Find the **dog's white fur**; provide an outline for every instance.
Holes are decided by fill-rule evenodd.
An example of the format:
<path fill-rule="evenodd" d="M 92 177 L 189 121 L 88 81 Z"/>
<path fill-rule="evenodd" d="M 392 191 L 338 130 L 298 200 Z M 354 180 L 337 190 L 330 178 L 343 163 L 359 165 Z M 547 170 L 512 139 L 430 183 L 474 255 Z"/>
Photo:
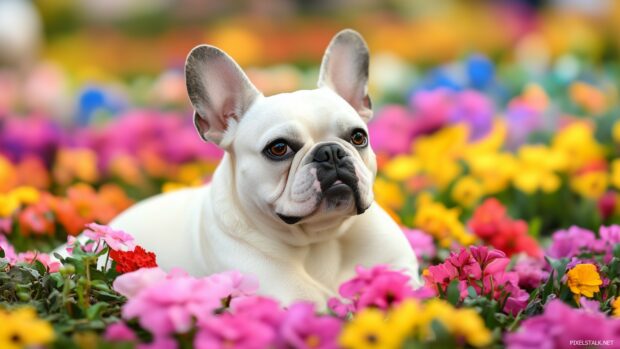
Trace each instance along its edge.
<path fill-rule="evenodd" d="M 159 265 L 165 269 L 179 267 L 194 275 L 205 275 L 232 269 L 257 276 L 261 283 L 260 292 L 288 303 L 298 299 L 324 303 L 328 297 L 336 295 L 338 285 L 354 275 L 356 265 L 368 267 L 383 263 L 407 271 L 415 287 L 420 284 L 415 256 L 397 224 L 373 201 L 372 186 L 376 172 L 376 161 L 370 145 L 362 149 L 354 146 L 347 137 L 354 128 L 367 130 L 366 123 L 372 115 L 367 94 L 368 56 L 366 45 L 356 32 L 346 29 L 334 37 L 323 60 L 318 89 L 305 90 L 265 97 L 258 92 L 235 62 L 219 49 L 205 45 L 195 48 L 188 57 L 186 72 L 188 92 L 196 112 L 195 123 L 201 136 L 227 150 L 209 185 L 195 189 L 188 189 L 156 196 L 133 206 L 114 220 L 111 226 L 131 233 L 141 246 L 156 253 Z M 347 155 L 357 178 L 358 198 L 349 191 L 333 200 L 322 190 L 312 156 L 324 144 L 338 145 Z M 300 146 L 289 160 L 275 161 L 265 156 L 264 150 L 269 141 L 289 137 Z M 301 217 L 299 222 L 287 224 L 278 215 Z"/>

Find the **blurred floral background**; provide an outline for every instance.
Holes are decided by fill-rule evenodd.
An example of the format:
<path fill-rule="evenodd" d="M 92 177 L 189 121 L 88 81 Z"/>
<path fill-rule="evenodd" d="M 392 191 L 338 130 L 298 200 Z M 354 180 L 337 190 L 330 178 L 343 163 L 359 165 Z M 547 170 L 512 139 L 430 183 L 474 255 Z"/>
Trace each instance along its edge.
<path fill-rule="evenodd" d="M 619 85 L 620 77 L 620 1 L 608 0 L 457 0 L 217 1 L 183 0 L 0 0 L 0 246 L 2 257 L 0 316 L 24 322 L 12 330 L 39 329 L 32 342 L 12 343 L 14 332 L 0 331 L 0 346 L 51 343 L 57 346 L 103 343 L 102 332 L 112 325 L 105 338 L 131 345 L 141 342 L 159 343 L 158 330 L 120 313 L 129 295 L 111 284 L 119 275 L 154 263 L 102 272 L 90 262 L 105 250 L 85 248 L 71 260 L 58 262 L 45 253 L 83 231 L 89 222 L 105 224 L 134 202 L 155 194 L 207 182 L 222 153 L 215 145 L 203 143 L 193 128 L 182 67 L 190 48 L 206 42 L 228 51 L 265 95 L 315 87 L 320 60 L 331 37 L 342 28 L 353 28 L 363 34 L 371 50 L 370 89 L 375 115 L 369 126 L 371 143 L 378 156 L 379 172 L 375 187 L 376 199 L 402 226 L 420 260 L 427 285 L 421 292 L 408 291 L 398 276 L 385 269 L 359 270 L 358 278 L 341 287 L 341 297 L 354 303 L 330 307 L 335 312 L 345 310 L 351 321 L 322 316 L 313 319 L 336 331 L 313 333 L 318 338 L 291 347 L 397 348 L 461 346 L 536 348 L 547 342 L 549 348 L 569 348 L 569 340 L 618 340 L 620 279 L 620 143 Z M 393 301 L 361 303 L 358 298 L 378 288 Z M 178 329 L 165 335 L 181 346 L 194 339 Z M 281 345 L 281 327 L 276 326 L 273 338 L 264 347 Z M 463 261 L 475 261 L 483 274 L 469 273 Z M 310 318 L 315 311 L 303 305 L 294 311 Z M 392 318 L 399 318 L 408 330 L 398 332 Z M 503 268 L 486 269 L 495 258 Z M 475 325 L 466 329 L 454 317 Z M 377 287 L 369 275 L 386 282 Z M 56 289 L 61 300 L 49 302 Z M 583 329 L 578 322 L 599 324 Z"/>

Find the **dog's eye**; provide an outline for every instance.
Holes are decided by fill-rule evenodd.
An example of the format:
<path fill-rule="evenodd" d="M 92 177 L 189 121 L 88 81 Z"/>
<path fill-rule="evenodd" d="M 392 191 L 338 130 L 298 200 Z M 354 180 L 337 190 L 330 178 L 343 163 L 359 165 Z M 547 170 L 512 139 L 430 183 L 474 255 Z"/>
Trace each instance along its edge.
<path fill-rule="evenodd" d="M 274 160 L 284 160 L 289 158 L 293 153 L 293 151 L 286 141 L 280 139 L 275 141 L 274 141 L 267 145 L 263 151 L 265 155 Z"/>
<path fill-rule="evenodd" d="M 359 147 L 365 147 L 368 143 L 368 138 L 364 130 L 360 129 L 357 129 L 352 132 L 350 139 L 350 141 L 354 146 Z"/>

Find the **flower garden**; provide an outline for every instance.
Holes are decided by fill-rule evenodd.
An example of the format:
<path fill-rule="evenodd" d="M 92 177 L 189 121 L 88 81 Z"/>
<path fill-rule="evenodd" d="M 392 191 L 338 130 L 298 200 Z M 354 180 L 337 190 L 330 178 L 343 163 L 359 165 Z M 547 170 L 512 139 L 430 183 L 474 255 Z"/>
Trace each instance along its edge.
<path fill-rule="evenodd" d="M 473 30 L 472 20 L 488 30 L 494 17 L 458 7 L 455 12 L 415 24 L 441 43 L 411 33 L 415 27 L 395 23 L 372 34 L 370 23 L 385 23 L 385 19 L 368 16 L 357 20 L 362 34 L 368 33 L 372 56 L 370 89 L 375 111 L 368 133 L 379 164 L 374 198 L 400 225 L 418 259 L 424 287 L 413 290 L 406 275 L 385 265 L 357 268 L 355 277 L 339 286 L 339 292 L 324 305 L 300 301 L 286 306 L 260 294 L 261 280 L 234 270 L 204 277 L 191 276 L 181 270 L 158 269 L 156 255 L 135 244 L 130 232 L 118 231 L 106 226 L 116 215 L 137 201 L 159 193 L 207 183 L 223 152 L 199 138 L 193 126 L 181 69 L 164 67 L 146 78 L 124 78 L 127 69 L 104 61 L 99 72 L 66 68 L 56 63 L 90 58 L 87 48 L 78 58 L 66 58 L 66 41 L 56 40 L 45 52 L 51 58 L 22 75 L 0 68 L 0 211 L 0 348 L 341 348 L 531 348 L 612 347 L 620 345 L 620 123 L 618 47 L 602 38 L 619 38 L 620 32 L 577 17 L 533 13 L 539 24 L 496 34 Z M 299 59 L 302 50 L 265 23 L 246 30 L 234 26 L 213 28 L 205 40 L 233 43 L 229 53 L 248 69 L 249 76 L 265 94 L 311 87 L 322 49 L 340 22 L 321 29 L 299 24 L 294 33 L 321 48 L 310 54 L 311 64 Z M 272 53 L 259 49 L 265 39 L 278 40 L 291 49 Z M 582 34 L 577 45 L 561 34 L 564 25 Z M 61 259 L 50 251 L 65 242 L 70 256 Z M 462 29 L 446 33 L 446 24 L 456 17 L 471 19 L 454 25 Z M 467 41 L 482 43 L 473 51 L 450 43 Z M 522 24 L 527 21 L 505 8 L 501 15 Z M 120 39 L 101 42 L 109 50 L 127 44 Z M 88 45 L 81 33 L 73 35 L 72 42 Z M 102 255 L 113 265 L 107 271 L 98 261 Z M 392 38 L 410 35 L 420 41 L 405 42 Z M 509 44 L 506 38 L 520 38 L 519 44 Z M 186 37 L 184 31 L 170 36 Z M 88 241 L 76 240 L 83 233 Z"/>

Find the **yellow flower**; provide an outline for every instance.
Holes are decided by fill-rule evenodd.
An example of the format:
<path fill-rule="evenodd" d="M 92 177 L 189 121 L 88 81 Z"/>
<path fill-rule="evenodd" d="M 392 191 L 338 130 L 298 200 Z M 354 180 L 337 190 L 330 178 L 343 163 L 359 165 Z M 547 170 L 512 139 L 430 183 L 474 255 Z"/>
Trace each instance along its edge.
<path fill-rule="evenodd" d="M 33 204 L 39 201 L 40 197 L 40 193 L 36 188 L 29 186 L 21 186 L 11 191 L 10 195 L 14 196 L 21 204 Z"/>
<path fill-rule="evenodd" d="M 471 309 L 456 309 L 451 305 L 445 301 L 437 299 L 433 299 L 421 305 L 417 301 L 411 300 L 404 302 L 393 309 L 388 315 L 388 322 L 392 324 L 391 328 L 395 336 L 399 338 L 404 338 L 408 337 L 424 341 L 431 341 L 435 339 L 432 326 L 434 322 L 438 322 L 450 333 L 455 337 L 462 338 L 471 345 L 478 347 L 488 345 L 492 339 L 491 332 L 486 328 L 483 320 L 475 310 Z"/>
<path fill-rule="evenodd" d="M 559 131 L 555 136 L 552 142 L 552 150 L 562 153 L 567 160 L 565 164 L 568 171 L 572 172 L 581 169 L 584 165 L 596 161 L 603 160 L 603 147 L 595 140 L 593 127 L 584 122 L 574 122 Z"/>
<path fill-rule="evenodd" d="M 618 189 L 620 189 L 620 159 L 616 159 L 612 161 L 611 166 L 611 176 L 610 180 L 612 185 Z"/>
<path fill-rule="evenodd" d="M 412 177 L 420 171 L 420 163 L 415 157 L 411 156 L 397 156 L 387 163 L 383 169 L 383 174 L 387 177 L 393 180 L 398 181 L 403 181 Z"/>
<path fill-rule="evenodd" d="M 589 298 L 593 297 L 595 293 L 600 291 L 599 286 L 602 285 L 602 281 L 596 269 L 595 265 L 591 264 L 578 264 L 567 273 L 567 283 L 574 296 L 577 301 L 581 295 L 585 296 Z"/>
<path fill-rule="evenodd" d="M 547 193 L 553 192 L 557 190 L 561 183 L 560 179 L 556 172 L 565 169 L 567 161 L 564 153 L 549 148 L 543 145 L 527 145 L 520 148 L 518 154 L 518 163 L 516 173 L 513 179 L 513 183 L 517 189 L 528 194 L 532 194 L 540 190 Z"/>
<path fill-rule="evenodd" d="M 474 205 L 480 198 L 484 193 L 481 185 L 477 180 L 470 176 L 464 176 L 457 181 L 454 186 L 452 190 L 452 198 L 459 204 L 464 207 L 470 207 Z"/>
<path fill-rule="evenodd" d="M 616 297 L 616 299 L 612 302 L 613 314 L 614 317 L 620 317 L 620 297 Z"/>
<path fill-rule="evenodd" d="M 6 194 L 0 194 L 0 217 L 7 217 L 11 216 L 14 212 L 18 210 L 20 206 L 20 202 L 14 195 Z"/>
<path fill-rule="evenodd" d="M 390 311 L 388 320 L 392 330 L 397 336 L 404 338 L 415 332 L 420 325 L 420 321 L 421 319 L 419 315 L 421 311 L 421 304 L 416 299 L 407 299 L 396 306 Z"/>
<path fill-rule="evenodd" d="M 31 346 L 43 345 L 52 341 L 54 337 L 54 333 L 51 325 L 46 321 L 37 318 L 35 311 L 31 308 L 25 307 L 9 312 L 0 309 L 0 322 L 3 326 L 0 326 L 0 348 L 7 349 L 18 349 Z"/>
<path fill-rule="evenodd" d="M 484 192 L 490 194 L 495 194 L 507 188 L 510 183 L 511 179 L 515 176 L 517 168 L 517 162 L 512 154 L 508 153 L 486 153 L 466 158 L 466 161 L 473 176 L 477 178 L 481 183 Z"/>
<path fill-rule="evenodd" d="M 444 247 L 450 247 L 454 241 L 464 246 L 472 244 L 475 240 L 473 236 L 467 232 L 465 228 L 459 219 L 459 209 L 449 209 L 440 203 L 433 202 L 421 201 L 418 205 L 413 223 L 414 227 L 422 230 L 432 235 L 438 240 L 440 245 Z"/>
<path fill-rule="evenodd" d="M 597 199 L 601 197 L 605 192 L 608 186 L 609 179 L 607 173 L 603 171 L 594 171 L 579 175 L 571 179 L 571 186 L 574 191 L 580 195 L 586 198 L 593 199 Z"/>
<path fill-rule="evenodd" d="M 386 321 L 385 314 L 380 310 L 373 308 L 366 308 L 355 315 L 355 316 L 350 322 L 346 324 L 340 336 L 339 341 L 340 346 L 350 349 L 383 349 L 400 348 L 404 338 L 391 331 L 390 324 Z"/>
<path fill-rule="evenodd" d="M 405 199 L 404 194 L 401 188 L 397 183 L 381 178 L 377 178 L 374 185 L 375 200 L 380 206 L 389 208 L 395 210 L 399 210 L 404 205 Z"/>
<path fill-rule="evenodd" d="M 616 121 L 613 126 L 612 131 L 612 137 L 614 141 L 616 144 L 620 144 L 620 121 Z"/>

